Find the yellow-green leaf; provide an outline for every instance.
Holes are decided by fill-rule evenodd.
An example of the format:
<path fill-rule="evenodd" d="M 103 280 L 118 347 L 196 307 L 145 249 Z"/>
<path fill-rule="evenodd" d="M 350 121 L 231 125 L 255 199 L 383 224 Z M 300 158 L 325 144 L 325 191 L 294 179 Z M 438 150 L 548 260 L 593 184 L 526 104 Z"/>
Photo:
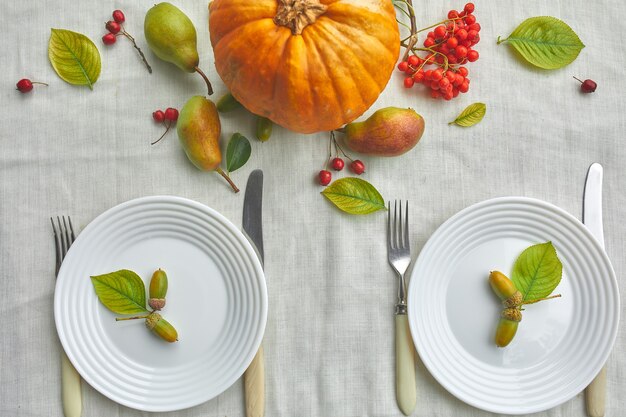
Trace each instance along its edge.
<path fill-rule="evenodd" d="M 147 312 L 146 305 L 146 293 L 145 286 L 142 279 L 134 272 L 129 270 L 120 270 L 110 273 L 91 277 L 92 282 L 96 293 L 100 301 L 110 310 L 118 314 L 133 314 Z"/>
<path fill-rule="evenodd" d="M 60 78 L 71 84 L 78 85 L 87 85 L 91 90 L 100 75 L 101 67 L 101 60 L 99 51 L 93 42 L 83 34 L 63 29 L 51 29 L 51 35 L 48 47 L 48 56 L 52 66 Z"/>
<path fill-rule="evenodd" d="M 520 55 L 531 64 L 544 69 L 556 69 L 564 67 L 575 60 L 584 46 L 576 33 L 564 22 L 556 18 L 548 16 L 539 16 L 530 18 L 521 23 L 507 38 L 502 40 L 498 38 L 497 44 L 505 42 L 511 44 Z"/>
<path fill-rule="evenodd" d="M 335 181 L 321 193 L 336 206 L 343 211 L 350 214 L 368 214 L 380 210 L 386 210 L 385 202 L 376 188 L 366 181 L 359 178 L 351 177 L 347 177 Z"/>
<path fill-rule="evenodd" d="M 523 301 L 529 302 L 549 296 L 561 281 L 562 273 L 562 264 L 557 255 L 556 250 L 551 242 L 548 242 L 540 244 L 534 245 L 523 251 L 515 262 L 511 278 L 518 290 L 522 293 Z"/>
<path fill-rule="evenodd" d="M 470 127 L 480 122 L 483 118 L 486 112 L 486 105 L 483 103 L 473 103 L 464 109 L 454 121 L 448 123 L 449 125 L 454 124 L 464 127 Z"/>

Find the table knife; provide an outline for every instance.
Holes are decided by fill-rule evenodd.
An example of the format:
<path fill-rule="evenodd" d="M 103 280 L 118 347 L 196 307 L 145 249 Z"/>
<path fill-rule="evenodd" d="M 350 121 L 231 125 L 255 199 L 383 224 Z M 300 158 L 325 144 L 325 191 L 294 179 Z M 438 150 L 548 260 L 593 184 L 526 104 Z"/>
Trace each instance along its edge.
<path fill-rule="evenodd" d="M 604 250 L 604 239 L 602 215 L 602 195 L 603 167 L 598 163 L 593 163 L 588 170 L 585 186 L 583 200 L 583 222 L 588 229 L 596 239 Z M 590 417 L 603 417 L 605 413 L 606 381 L 606 365 L 604 365 L 599 373 L 585 390 L 585 394 L 587 413 Z"/>
<path fill-rule="evenodd" d="M 242 222 L 243 231 L 245 235 L 251 243 L 262 265 L 264 264 L 264 256 L 262 226 L 262 205 L 263 183 L 263 171 L 256 169 L 250 175 L 246 187 L 244 199 Z M 246 412 L 246 417 L 263 417 L 265 409 L 265 383 L 264 356 L 263 345 L 261 344 L 254 358 L 244 374 L 244 388 Z"/>

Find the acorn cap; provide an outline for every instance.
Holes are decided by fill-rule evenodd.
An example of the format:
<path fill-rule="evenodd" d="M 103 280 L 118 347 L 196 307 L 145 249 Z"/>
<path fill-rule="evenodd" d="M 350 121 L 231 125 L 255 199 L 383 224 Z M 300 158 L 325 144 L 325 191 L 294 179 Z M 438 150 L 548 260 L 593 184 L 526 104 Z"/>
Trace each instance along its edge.
<path fill-rule="evenodd" d="M 517 308 L 506 308 L 502 310 L 501 315 L 502 318 L 512 321 L 519 322 L 522 320 L 522 316 L 521 311 Z"/>

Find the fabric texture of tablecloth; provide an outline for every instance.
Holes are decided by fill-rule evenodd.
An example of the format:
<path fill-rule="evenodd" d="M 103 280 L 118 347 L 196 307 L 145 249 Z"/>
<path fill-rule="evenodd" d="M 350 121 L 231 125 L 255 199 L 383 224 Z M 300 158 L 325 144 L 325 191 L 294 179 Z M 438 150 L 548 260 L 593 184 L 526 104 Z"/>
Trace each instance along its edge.
<path fill-rule="evenodd" d="M 167 194 L 187 197 L 211 206 L 240 227 L 244 193 L 235 195 L 218 175 L 198 171 L 187 160 L 173 131 L 157 147 L 149 144 L 163 132 L 150 118 L 156 108 L 181 107 L 190 95 L 206 93 L 201 77 L 184 73 L 150 53 L 142 33 L 144 15 L 153 1 L 23 1 L 3 2 L 1 47 L 0 212 L 0 415 L 10 417 L 61 416 L 59 343 L 53 319 L 54 251 L 49 216 L 69 214 L 80 229 L 108 208 L 139 196 Z M 606 248 L 622 288 L 622 317 L 625 305 L 626 227 L 623 216 L 626 205 L 626 105 L 624 68 L 626 63 L 620 23 L 626 4 L 617 0 L 529 1 L 495 2 L 476 0 L 476 15 L 481 25 L 480 60 L 470 65 L 471 91 L 450 102 L 430 100 L 422 88 L 403 89 L 401 73 L 395 72 L 383 94 L 364 116 L 384 106 L 410 106 L 426 118 L 426 132 L 415 150 L 396 158 L 362 157 L 367 168 L 363 178 L 375 185 L 385 198 L 410 200 L 412 253 L 415 258 L 431 234 L 449 217 L 470 204 L 494 197 L 512 195 L 534 197 L 553 203 L 580 219 L 585 171 L 594 160 L 605 167 L 604 208 Z M 250 162 L 231 176 L 243 189 L 249 172 L 260 167 L 265 173 L 264 229 L 266 270 L 270 307 L 265 338 L 267 417 L 401 416 L 395 401 L 393 315 L 397 280 L 387 262 L 384 213 L 356 217 L 341 213 L 320 195 L 316 177 L 327 155 L 327 134 L 299 135 L 277 127 L 268 143 L 253 142 Z M 586 46 L 572 65 L 557 71 L 542 71 L 523 64 L 507 45 L 496 45 L 497 35 L 507 35 L 527 17 L 549 15 L 564 19 L 580 36 Z M 102 55 L 102 73 L 93 91 L 68 85 L 57 77 L 47 59 L 50 28 L 67 28 L 90 36 Z M 454 398 L 417 362 L 417 416 L 490 416 Z M 626 334 L 621 331 L 608 362 L 607 417 L 623 416 L 626 409 Z M 215 71 L 207 26 L 207 1 L 176 0 L 197 27 L 201 66 L 213 82 L 216 99 L 227 91 Z M 244 415 L 241 380 L 218 397 L 194 408 L 159 415 L 175 417 Z M 100 40 L 112 9 L 124 9 L 127 30 L 136 37 L 155 71 L 149 75 L 129 42 L 124 39 L 107 48 Z M 130 417 L 150 415 L 118 405 L 83 383 L 84 417 Z M 419 27 L 441 20 L 450 8 L 463 8 L 463 2 L 416 1 Z M 468 129 L 447 125 L 468 103 L 486 102 L 488 114 L 480 124 Z M 253 118 L 241 110 L 222 116 L 223 139 L 238 131 L 253 139 Z M 584 416 L 584 398 L 580 395 L 537 416 Z M 15 83 L 23 76 L 51 84 L 26 95 L 14 91 Z M 595 94 L 581 95 L 573 76 L 595 79 L 599 86 Z"/>

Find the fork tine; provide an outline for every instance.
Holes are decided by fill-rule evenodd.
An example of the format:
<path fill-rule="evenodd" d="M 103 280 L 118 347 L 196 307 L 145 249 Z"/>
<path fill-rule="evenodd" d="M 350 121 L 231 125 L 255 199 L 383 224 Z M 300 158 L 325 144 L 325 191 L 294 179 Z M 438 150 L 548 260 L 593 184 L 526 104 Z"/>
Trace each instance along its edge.
<path fill-rule="evenodd" d="M 391 241 L 392 237 L 391 232 L 391 206 L 390 201 L 388 201 L 387 210 L 388 208 L 387 235 L 387 247 L 388 253 L 392 248 Z"/>
<path fill-rule="evenodd" d="M 76 239 L 75 234 L 71 220 L 70 216 L 68 216 L 68 222 L 70 230 L 70 246 L 72 245 L 75 240 Z"/>
<path fill-rule="evenodd" d="M 404 246 L 408 249 L 410 249 L 409 234 L 409 230 L 408 209 L 408 199 L 405 203 L 406 205 L 405 214 L 404 235 Z"/>
<path fill-rule="evenodd" d="M 405 241 L 403 232 L 405 224 L 404 220 L 403 219 L 402 201 L 400 199 L 398 203 L 399 207 L 399 226 L 397 230 L 398 235 L 399 247 L 404 249 L 405 245 Z"/>
<path fill-rule="evenodd" d="M 61 252 L 61 262 L 65 256 L 67 252 L 67 244 L 65 240 L 65 236 L 63 227 L 59 216 L 57 216 L 57 224 L 59 231 L 60 240 L 61 246 L 60 244 Z"/>
<path fill-rule="evenodd" d="M 50 217 L 51 224 L 52 224 L 55 247 L 56 269 L 56 274 L 58 274 L 61 262 L 61 245 L 59 235 L 53 219 L 54 218 Z"/>
<path fill-rule="evenodd" d="M 396 249 L 399 247 L 398 224 L 398 202 L 399 201 L 395 200 L 394 205 L 394 223 L 393 227 L 394 233 L 394 249 Z"/>
<path fill-rule="evenodd" d="M 65 216 L 62 216 L 63 221 L 65 238 L 66 246 L 66 250 L 64 254 L 64 256 L 67 255 L 67 252 L 72 243 L 70 235 L 69 228 L 67 225 Z"/>

